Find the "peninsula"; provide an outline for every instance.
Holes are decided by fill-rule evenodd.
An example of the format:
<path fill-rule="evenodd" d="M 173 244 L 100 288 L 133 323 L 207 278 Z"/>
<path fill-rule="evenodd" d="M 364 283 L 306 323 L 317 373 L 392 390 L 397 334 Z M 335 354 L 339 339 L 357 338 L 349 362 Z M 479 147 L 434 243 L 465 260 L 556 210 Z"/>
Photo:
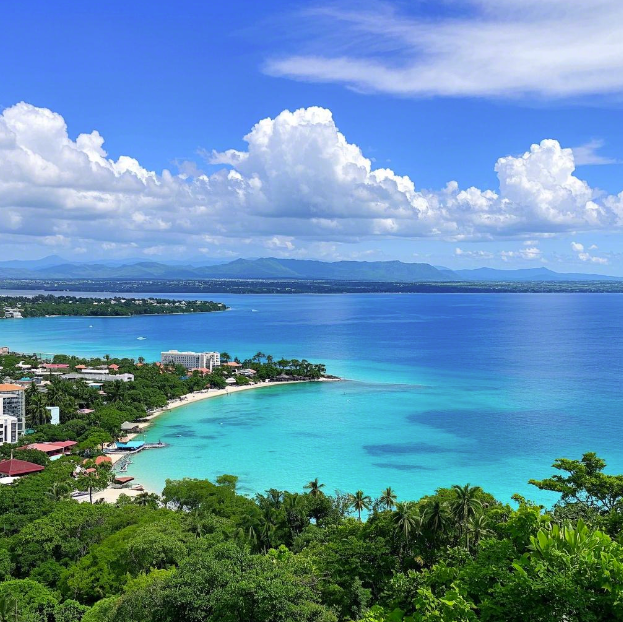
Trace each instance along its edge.
<path fill-rule="evenodd" d="M 203 313 L 227 310 L 226 305 L 214 301 L 186 300 L 173 300 L 161 298 L 131 298 L 118 296 L 109 298 L 83 297 L 64 295 L 36 295 L 31 297 L 25 296 L 0 296 L 0 303 L 2 310 L 0 318 L 7 319 L 17 319 L 29 317 L 62 316 L 125 317 L 140 315 L 159 315 L 189 313 Z"/>

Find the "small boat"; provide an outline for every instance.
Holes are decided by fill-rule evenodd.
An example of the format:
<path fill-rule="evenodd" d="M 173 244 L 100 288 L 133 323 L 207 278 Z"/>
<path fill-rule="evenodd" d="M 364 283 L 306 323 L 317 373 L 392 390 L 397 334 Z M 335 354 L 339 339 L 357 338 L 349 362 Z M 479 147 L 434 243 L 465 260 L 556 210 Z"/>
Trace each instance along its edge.
<path fill-rule="evenodd" d="M 139 336 L 138 338 L 137 336 L 137 340 L 146 340 L 146 337 Z"/>

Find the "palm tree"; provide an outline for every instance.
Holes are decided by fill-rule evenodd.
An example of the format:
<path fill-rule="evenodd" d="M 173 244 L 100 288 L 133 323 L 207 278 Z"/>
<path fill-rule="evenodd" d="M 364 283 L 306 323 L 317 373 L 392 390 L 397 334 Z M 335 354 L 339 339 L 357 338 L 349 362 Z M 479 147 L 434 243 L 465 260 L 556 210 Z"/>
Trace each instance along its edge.
<path fill-rule="evenodd" d="M 473 545 L 476 546 L 480 540 L 493 534 L 493 532 L 489 527 L 489 521 L 485 514 L 481 512 L 472 517 L 468 524 L 468 530 L 471 532 L 473 540 Z"/>
<path fill-rule="evenodd" d="M 319 483 L 319 479 L 317 477 L 304 486 L 304 489 L 309 489 L 309 496 L 316 497 L 324 495 L 321 489 L 326 485 L 323 483 Z"/>
<path fill-rule="evenodd" d="M 451 502 L 451 511 L 457 522 L 459 529 L 459 536 L 465 536 L 465 543 L 466 549 L 469 549 L 469 535 L 468 522 L 482 506 L 480 499 L 478 498 L 482 491 L 481 487 L 477 486 L 471 487 L 469 483 L 463 486 L 457 485 L 452 486 L 456 498 Z"/>
<path fill-rule="evenodd" d="M 397 496 L 390 486 L 383 491 L 379 500 L 381 505 L 387 510 L 391 510 L 396 504 Z"/>
<path fill-rule="evenodd" d="M 418 518 L 411 504 L 404 502 L 400 502 L 396 504 L 396 508 L 392 514 L 392 518 L 395 526 L 405 543 L 407 545 L 412 534 L 417 530 L 418 524 Z"/>
<path fill-rule="evenodd" d="M 46 493 L 47 497 L 55 501 L 60 501 L 69 498 L 71 490 L 67 484 L 60 482 L 54 482 L 50 488 Z"/>
<path fill-rule="evenodd" d="M 231 360 L 231 356 L 230 354 L 226 352 L 222 352 L 221 354 L 220 352 L 220 359 L 223 363 L 227 363 Z"/>
<path fill-rule="evenodd" d="M 144 507 L 149 507 L 153 509 L 157 509 L 160 505 L 161 501 L 159 495 L 152 493 L 146 492 L 142 492 L 133 499 L 134 504 Z"/>
<path fill-rule="evenodd" d="M 424 522 L 426 527 L 432 534 L 435 538 L 445 531 L 447 529 L 449 522 L 448 510 L 445 504 L 438 500 L 435 500 L 427 505 L 424 512 Z"/>
<path fill-rule="evenodd" d="M 350 506 L 356 511 L 358 512 L 358 518 L 361 523 L 361 514 L 362 510 L 369 510 L 372 501 L 370 496 L 364 494 L 362 490 L 359 490 L 354 494 L 349 495 Z"/>
<path fill-rule="evenodd" d="M 38 392 L 36 388 L 32 392 L 30 386 L 26 393 L 27 405 L 27 422 L 29 426 L 34 427 L 47 423 L 50 414 L 46 407 L 46 399 L 44 395 Z"/>
<path fill-rule="evenodd" d="M 127 387 L 123 381 L 115 380 L 106 387 L 106 392 L 108 399 L 111 403 L 122 402 L 127 389 Z"/>

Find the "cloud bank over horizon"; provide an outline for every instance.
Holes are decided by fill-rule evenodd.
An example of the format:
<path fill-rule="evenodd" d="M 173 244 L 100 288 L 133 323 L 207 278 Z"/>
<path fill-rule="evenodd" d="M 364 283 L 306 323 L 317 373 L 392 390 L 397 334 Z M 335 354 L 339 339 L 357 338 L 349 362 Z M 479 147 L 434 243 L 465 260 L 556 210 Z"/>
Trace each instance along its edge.
<path fill-rule="evenodd" d="M 338 130 L 330 110 L 314 106 L 260 120 L 244 138 L 247 149 L 210 153 L 209 164 L 221 167 L 210 175 L 195 169 L 193 174 L 149 171 L 129 155 L 111 159 L 104 149 L 104 139 L 97 130 L 71 138 L 62 115 L 23 102 L 5 109 L 0 116 L 0 228 L 5 240 L 32 242 L 83 254 L 93 244 L 106 251 L 134 248 L 152 256 L 191 246 L 196 249 L 258 247 L 290 257 L 320 255 L 325 245 L 382 238 L 460 241 L 541 238 L 567 233 L 620 230 L 623 226 L 623 194 L 605 196 L 575 175 L 574 152 L 552 139 L 543 140 L 522 154 L 500 157 L 494 166 L 499 182 L 499 189 L 460 188 L 454 180 L 439 190 L 423 190 L 411 177 L 378 167 Z"/>

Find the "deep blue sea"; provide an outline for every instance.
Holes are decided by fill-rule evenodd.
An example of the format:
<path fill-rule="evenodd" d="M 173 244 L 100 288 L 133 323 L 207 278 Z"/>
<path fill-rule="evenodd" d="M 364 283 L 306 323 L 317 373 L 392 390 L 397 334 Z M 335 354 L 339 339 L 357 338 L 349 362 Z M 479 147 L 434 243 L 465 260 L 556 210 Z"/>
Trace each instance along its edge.
<path fill-rule="evenodd" d="M 228 472 L 239 476 L 241 491 L 251 493 L 271 487 L 296 491 L 316 476 L 331 490 L 353 491 L 360 489 L 375 497 L 388 485 L 396 489 L 401 499 L 414 498 L 455 483 L 479 484 L 505 502 L 516 492 L 545 503 L 553 499 L 527 484 L 527 479 L 548 476 L 555 457 L 580 457 L 584 451 L 595 451 L 608 460 L 610 472 L 623 472 L 623 385 L 623 294 L 565 294 L 241 295 L 170 296 L 224 301 L 232 310 L 213 314 L 120 318 L 46 318 L 0 321 L 0 343 L 18 351 L 61 352 L 89 355 L 141 356 L 154 361 L 165 348 L 226 351 L 242 358 L 259 352 L 326 363 L 329 372 L 347 379 L 343 382 L 264 388 L 197 403 L 163 414 L 147 432 L 147 439 L 167 441 L 167 449 L 145 451 L 136 457 L 128 472 L 151 489 L 160 490 L 167 477 L 209 477 Z"/>

